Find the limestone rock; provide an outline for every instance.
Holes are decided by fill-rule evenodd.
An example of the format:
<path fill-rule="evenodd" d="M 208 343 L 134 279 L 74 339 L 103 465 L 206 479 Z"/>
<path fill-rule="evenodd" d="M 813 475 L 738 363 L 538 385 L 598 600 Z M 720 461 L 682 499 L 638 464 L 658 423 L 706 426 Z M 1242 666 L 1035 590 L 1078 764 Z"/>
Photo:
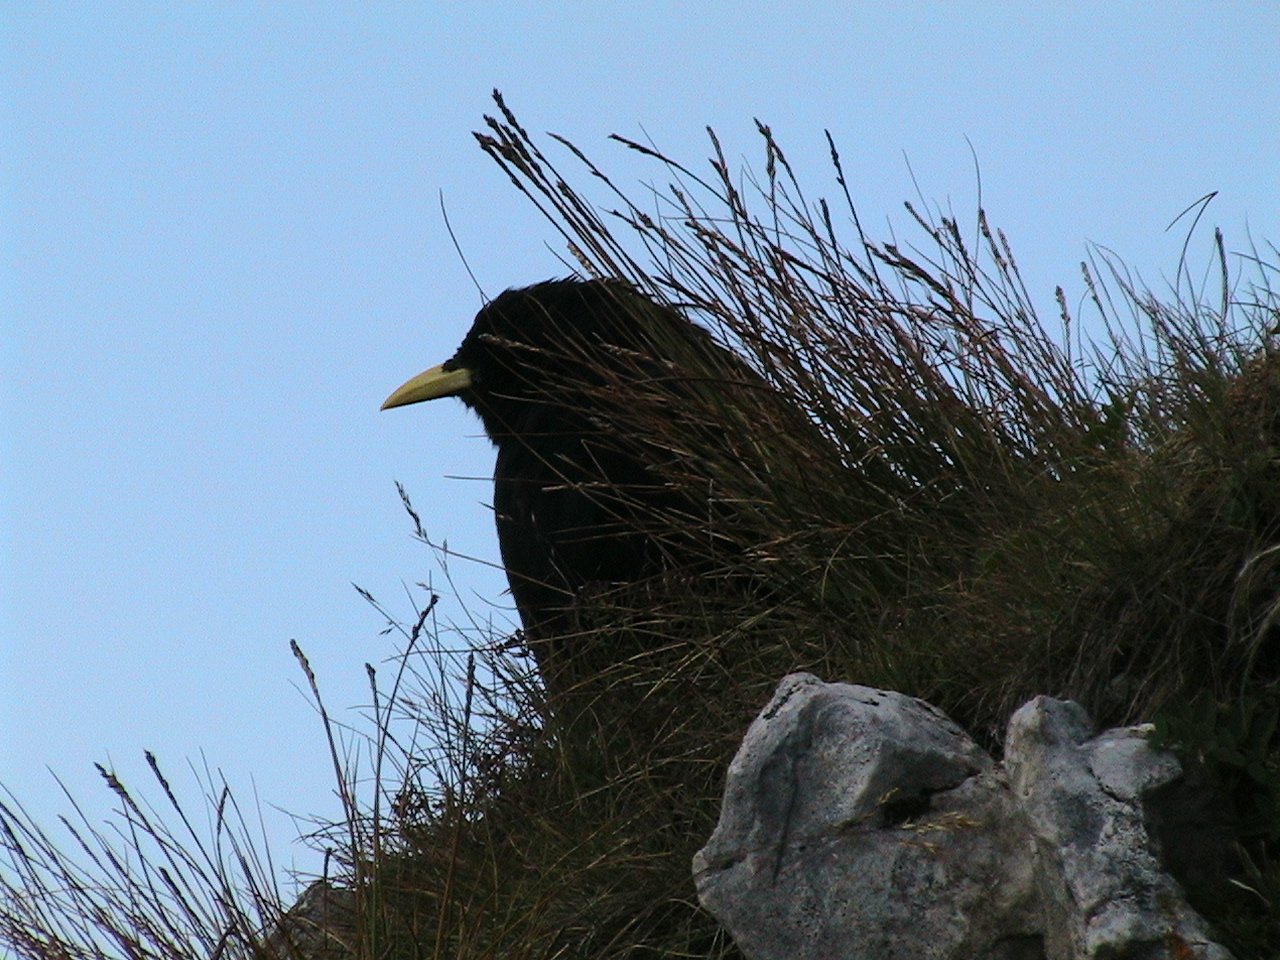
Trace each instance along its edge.
<path fill-rule="evenodd" d="M 1004 766 L 1035 845 L 1052 957 L 1104 957 L 1134 955 L 1140 946 L 1148 951 L 1143 956 L 1227 957 L 1226 951 L 1212 944 L 1207 926 L 1183 901 L 1181 890 L 1163 868 L 1157 843 L 1149 833 L 1143 798 L 1181 776 L 1181 766 L 1174 755 L 1150 749 L 1142 728 L 1121 728 L 1094 736 L 1088 717 L 1076 703 L 1038 697 L 1016 711 L 1009 725 Z"/>
<path fill-rule="evenodd" d="M 355 893 L 348 888 L 320 879 L 310 884 L 297 901 L 281 918 L 266 940 L 264 955 L 282 960 L 352 960 L 357 956 L 355 915 L 356 911 Z"/>
<path fill-rule="evenodd" d="M 945 958 L 1023 960 L 1119 957 L 1228 959 L 1161 867 L 1158 844 L 1147 833 L 1143 799 L 1181 774 L 1176 758 L 1150 748 L 1140 727 L 1094 735 L 1088 718 L 1076 704 L 1039 697 L 1017 712 L 1011 724 L 1005 763 L 999 765 L 935 707 L 904 695 L 795 674 L 783 679 L 771 701 L 751 726 L 730 768 L 719 824 L 693 864 L 700 899 L 754 960 Z"/>

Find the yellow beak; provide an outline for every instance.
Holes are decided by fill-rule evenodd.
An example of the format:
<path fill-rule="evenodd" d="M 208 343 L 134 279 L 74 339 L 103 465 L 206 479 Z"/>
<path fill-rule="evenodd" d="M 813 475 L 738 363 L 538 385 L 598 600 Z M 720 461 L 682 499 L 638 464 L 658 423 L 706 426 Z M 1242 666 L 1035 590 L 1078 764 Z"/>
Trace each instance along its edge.
<path fill-rule="evenodd" d="M 408 380 L 393 392 L 384 402 L 381 409 L 385 410 L 391 408 L 458 394 L 472 384 L 471 372 L 465 368 L 458 368 L 446 371 L 442 365 L 437 365 Z"/>

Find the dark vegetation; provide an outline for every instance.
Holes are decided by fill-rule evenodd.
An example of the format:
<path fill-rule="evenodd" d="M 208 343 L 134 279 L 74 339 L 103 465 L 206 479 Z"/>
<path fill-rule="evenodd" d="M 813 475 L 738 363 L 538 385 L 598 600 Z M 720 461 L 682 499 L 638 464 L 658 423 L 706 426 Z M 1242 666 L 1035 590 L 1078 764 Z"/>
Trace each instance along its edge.
<path fill-rule="evenodd" d="M 687 391 L 677 412 L 651 378 L 585 384 L 628 429 L 667 449 L 666 482 L 712 484 L 706 517 L 673 516 L 668 535 L 707 544 L 698 576 L 669 573 L 616 589 L 584 590 L 571 609 L 580 669 L 548 695 L 519 640 L 483 627 L 439 623 L 431 602 L 401 626 L 406 643 L 390 692 L 375 690 L 366 784 L 352 768 L 350 736 L 330 727 L 348 821 L 321 832 L 337 880 L 355 890 L 355 910 L 338 932 L 358 957 L 714 957 L 735 951 L 695 902 L 689 860 L 714 826 L 724 769 L 747 724 L 782 675 L 795 669 L 908 692 L 935 702 L 996 750 L 1009 711 L 1037 692 L 1079 699 L 1101 725 L 1155 720 L 1158 736 L 1221 782 L 1238 819 L 1237 877 L 1195 898 L 1241 958 L 1280 953 L 1280 756 L 1276 737 L 1280 667 L 1280 310 L 1275 249 L 1232 256 L 1216 234 L 1211 268 L 1198 275 L 1184 257 L 1166 294 L 1155 295 L 1104 254 L 1085 263 L 1079 308 L 1060 290 L 1053 319 L 1038 316 L 1004 235 L 978 210 L 974 227 L 908 205 L 917 240 L 884 244 L 864 236 L 832 145 L 839 205 L 807 199 L 768 128 L 759 128 L 766 157 L 760 178 L 739 180 L 716 143 L 706 176 L 633 142 L 669 185 L 633 200 L 572 145 L 556 141 L 604 200 L 590 200 L 561 175 L 500 102 L 479 143 L 562 234 L 569 271 L 619 279 L 682 311 L 743 357 L 770 387 L 747 408 L 709 390 Z M 212 839 L 195 829 L 166 785 L 171 814 L 150 812 L 108 775 L 124 806 L 115 835 L 79 821 L 65 850 L 11 802 L 0 810 L 7 854 L 0 937 L 16 957 L 267 957 L 261 932 L 279 922 L 279 901 L 225 790 L 212 790 Z"/>

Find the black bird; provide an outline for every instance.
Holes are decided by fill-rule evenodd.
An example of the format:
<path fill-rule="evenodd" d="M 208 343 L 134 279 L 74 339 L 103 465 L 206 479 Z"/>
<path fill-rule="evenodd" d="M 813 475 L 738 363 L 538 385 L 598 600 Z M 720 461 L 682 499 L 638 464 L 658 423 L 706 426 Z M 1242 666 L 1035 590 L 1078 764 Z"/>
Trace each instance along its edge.
<path fill-rule="evenodd" d="M 689 478 L 705 467 L 692 447 L 700 429 L 711 443 L 719 428 L 699 425 L 699 411 L 723 406 L 728 385 L 756 388 L 763 383 L 738 357 L 716 344 L 706 331 L 618 281 L 566 279 L 506 291 L 485 306 L 453 357 L 407 381 L 387 398 L 382 409 L 456 395 L 479 415 L 486 433 L 497 448 L 494 505 L 501 554 L 517 609 L 544 676 L 555 649 L 538 642 L 554 638 L 579 591 L 590 585 L 633 583 L 672 568 L 692 573 L 717 548 L 708 526 L 710 483 Z M 664 419 L 681 429 L 652 429 Z"/>

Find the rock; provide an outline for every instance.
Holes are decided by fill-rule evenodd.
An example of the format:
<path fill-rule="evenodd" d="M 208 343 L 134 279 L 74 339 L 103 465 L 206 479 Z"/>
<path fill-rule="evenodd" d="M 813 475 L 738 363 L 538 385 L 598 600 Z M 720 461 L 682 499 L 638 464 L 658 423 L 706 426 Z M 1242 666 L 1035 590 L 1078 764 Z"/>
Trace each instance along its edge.
<path fill-rule="evenodd" d="M 700 900 L 727 928 L 745 954 L 755 960 L 946 958 L 1018 960 L 1119 957 L 1225 960 L 1230 954 L 1210 940 L 1207 926 L 1184 902 L 1177 884 L 1164 873 L 1144 817 L 1144 798 L 1176 780 L 1182 771 L 1173 755 L 1150 749 L 1140 727 L 1095 735 L 1083 710 L 1071 703 L 1039 697 L 1018 711 L 1011 723 L 1006 761 L 999 765 L 944 715 L 928 704 L 904 695 L 795 674 L 783 679 L 771 701 L 751 726 L 729 771 L 719 824 L 693 863 Z"/>
<path fill-rule="evenodd" d="M 1165 871 L 1155 839 L 1150 835 L 1143 797 L 1179 778 L 1183 770 L 1174 755 L 1150 748 L 1144 727 L 1109 730 L 1095 737 L 1085 711 L 1075 703 L 1038 697 L 1016 711 L 1008 728 L 1004 765 L 1036 850 L 1050 957 L 1116 957 L 1125 956 L 1226 958 L 1230 954 L 1212 942 L 1206 923 L 1185 904 L 1179 887 Z"/>
<path fill-rule="evenodd" d="M 725 924 L 747 956 L 759 958 L 903 958 L 979 956 L 1036 957 L 1040 925 L 1030 851 L 1020 831 L 1006 829 L 1012 806 L 1007 785 L 992 759 L 934 707 L 904 695 L 843 684 L 826 684 L 805 673 L 786 677 L 769 705 L 753 724 L 730 768 L 721 819 L 710 841 L 694 859 L 700 901 Z M 1003 954 L 992 953 L 997 942 L 1008 945 Z"/>
<path fill-rule="evenodd" d="M 264 956 L 286 960 L 353 960 L 357 955 L 356 898 L 352 890 L 320 878 L 310 884 L 293 906 L 286 911 L 265 941 Z"/>

